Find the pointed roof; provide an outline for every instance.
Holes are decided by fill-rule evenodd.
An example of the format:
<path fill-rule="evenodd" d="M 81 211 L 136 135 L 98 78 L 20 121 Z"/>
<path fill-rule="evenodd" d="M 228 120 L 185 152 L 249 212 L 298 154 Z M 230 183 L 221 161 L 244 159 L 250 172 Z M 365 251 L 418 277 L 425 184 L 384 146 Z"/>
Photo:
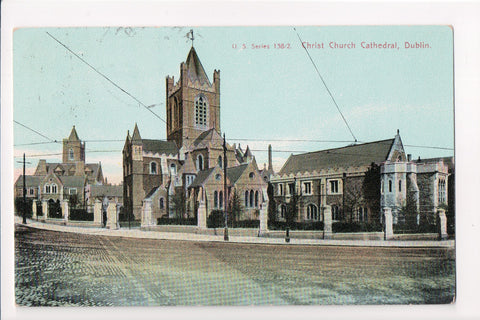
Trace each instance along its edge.
<path fill-rule="evenodd" d="M 195 148 L 199 148 L 206 147 L 210 145 L 211 147 L 222 148 L 223 146 L 223 139 L 219 133 L 213 128 L 203 132 L 194 140 L 193 144 Z"/>
<path fill-rule="evenodd" d="M 384 140 L 332 149 L 306 153 L 295 155 L 291 155 L 280 171 L 279 175 L 301 172 L 311 171 L 330 168 L 368 166 L 373 162 L 378 164 L 387 160 L 395 139 Z"/>
<path fill-rule="evenodd" d="M 215 169 L 217 167 L 215 167 L 204 170 L 200 171 L 199 171 L 195 179 L 190 186 L 191 187 L 199 187 L 203 186 L 203 184 L 208 178 Z"/>
<path fill-rule="evenodd" d="M 69 137 L 68 140 L 73 141 L 78 141 L 80 140 L 76 131 L 75 126 L 74 124 Z"/>
<path fill-rule="evenodd" d="M 186 61 L 187 73 L 192 82 L 199 80 L 200 84 L 206 84 L 211 85 L 209 80 L 201 63 L 195 50 L 193 46 L 192 47 L 187 57 Z"/>
<path fill-rule="evenodd" d="M 232 184 L 235 184 L 240 177 L 248 166 L 248 164 L 246 163 L 241 165 L 233 167 L 228 167 L 227 170 L 227 176 L 230 180 Z"/>
<path fill-rule="evenodd" d="M 131 140 L 132 138 L 132 142 L 135 144 L 136 142 L 141 143 L 142 138 L 141 138 L 137 124 L 136 122 L 135 125 L 135 126 L 133 134 Z"/>

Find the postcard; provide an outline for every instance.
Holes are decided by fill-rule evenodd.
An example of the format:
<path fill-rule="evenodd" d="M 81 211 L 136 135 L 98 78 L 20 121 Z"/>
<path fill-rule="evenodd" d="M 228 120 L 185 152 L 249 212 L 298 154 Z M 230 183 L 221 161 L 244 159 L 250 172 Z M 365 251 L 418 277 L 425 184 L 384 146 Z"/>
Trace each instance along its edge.
<path fill-rule="evenodd" d="M 318 24 L 283 26 L 191 26 L 24 26 L 12 31 L 12 171 L 10 184 L 13 260 L 12 300 L 17 309 L 28 312 L 43 307 L 113 307 L 268 306 L 406 306 L 455 305 L 457 297 L 456 185 L 454 25 L 326 25 Z"/>

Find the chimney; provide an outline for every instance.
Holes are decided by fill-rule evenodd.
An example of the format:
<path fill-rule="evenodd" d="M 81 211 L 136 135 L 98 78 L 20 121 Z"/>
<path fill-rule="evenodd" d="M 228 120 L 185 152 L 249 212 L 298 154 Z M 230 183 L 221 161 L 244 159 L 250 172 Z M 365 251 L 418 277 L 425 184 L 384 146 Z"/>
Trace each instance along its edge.
<path fill-rule="evenodd" d="M 269 144 L 268 149 L 268 170 L 269 172 L 273 172 L 272 159 L 272 148 L 271 144 Z"/>

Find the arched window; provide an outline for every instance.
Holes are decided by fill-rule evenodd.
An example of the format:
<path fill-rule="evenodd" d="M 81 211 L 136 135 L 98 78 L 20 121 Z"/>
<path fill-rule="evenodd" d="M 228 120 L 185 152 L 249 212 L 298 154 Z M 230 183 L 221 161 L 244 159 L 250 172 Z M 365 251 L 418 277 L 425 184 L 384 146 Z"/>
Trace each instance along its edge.
<path fill-rule="evenodd" d="M 402 180 L 399 180 L 399 192 L 403 191 L 402 190 Z"/>
<path fill-rule="evenodd" d="M 171 173 L 172 175 L 176 175 L 176 171 L 177 172 L 175 163 L 171 163 L 170 166 Z"/>
<path fill-rule="evenodd" d="M 69 160 L 74 160 L 74 152 L 73 148 L 70 148 L 69 151 Z"/>
<path fill-rule="evenodd" d="M 45 185 L 45 193 L 49 194 L 50 192 L 50 185 Z"/>
<path fill-rule="evenodd" d="M 159 201 L 159 207 L 160 209 L 164 209 L 164 198 L 160 198 Z"/>
<path fill-rule="evenodd" d="M 216 191 L 214 191 L 214 208 L 217 208 L 218 206 L 218 192 Z"/>
<path fill-rule="evenodd" d="M 223 168 L 222 156 L 219 156 L 218 159 L 218 164 L 220 168 Z"/>
<path fill-rule="evenodd" d="M 51 187 L 51 193 L 56 194 L 57 192 L 57 186 L 56 184 L 52 184 Z"/>
<path fill-rule="evenodd" d="M 203 170 L 204 166 L 203 165 L 203 157 L 200 153 L 197 157 L 197 170 L 199 171 Z"/>
<path fill-rule="evenodd" d="M 259 208 L 258 207 L 259 194 L 258 191 L 255 191 L 255 207 Z"/>
<path fill-rule="evenodd" d="M 219 193 L 219 208 L 223 208 L 223 193 L 221 190 Z"/>
<path fill-rule="evenodd" d="M 391 194 L 393 187 L 393 185 L 392 180 L 389 180 L 389 191 Z"/>
<path fill-rule="evenodd" d="M 208 105 L 206 97 L 205 97 L 201 95 L 195 99 L 195 124 L 201 126 L 206 126 L 207 124 L 207 107 Z"/>
<path fill-rule="evenodd" d="M 254 194 L 253 190 L 250 190 L 250 207 L 253 207 L 254 205 Z"/>
<path fill-rule="evenodd" d="M 307 207 L 307 219 L 314 220 L 318 220 L 318 218 L 317 207 L 315 205 L 311 204 L 310 203 Z"/>
<path fill-rule="evenodd" d="M 157 174 L 157 163 L 155 162 L 151 162 L 150 165 L 150 174 Z"/>
<path fill-rule="evenodd" d="M 284 184 L 279 184 L 279 194 L 282 195 L 284 194 L 283 185 Z"/>
<path fill-rule="evenodd" d="M 244 198 L 245 202 L 245 207 L 248 207 L 249 193 L 248 191 L 245 191 L 245 200 Z"/>

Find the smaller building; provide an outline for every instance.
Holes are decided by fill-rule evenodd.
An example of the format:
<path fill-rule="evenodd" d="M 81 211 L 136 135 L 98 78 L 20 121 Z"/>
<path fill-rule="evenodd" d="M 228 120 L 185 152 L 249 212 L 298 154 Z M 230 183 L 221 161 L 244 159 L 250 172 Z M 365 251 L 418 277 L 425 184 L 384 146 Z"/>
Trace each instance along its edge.
<path fill-rule="evenodd" d="M 69 200 L 69 206 L 74 207 L 84 205 L 86 200 L 85 193 L 86 186 L 94 184 L 99 185 L 103 184 L 104 180 L 101 163 L 85 163 L 85 143 L 79 139 L 75 126 L 73 126 L 69 137 L 63 140 L 62 162 L 49 163 L 44 159 L 40 159 L 33 175 L 25 176 L 26 193 L 26 197 L 33 200 L 41 201 L 45 200 L 51 203 L 59 203 L 65 200 Z M 14 185 L 14 195 L 16 198 L 23 197 L 23 175 L 20 175 Z"/>

